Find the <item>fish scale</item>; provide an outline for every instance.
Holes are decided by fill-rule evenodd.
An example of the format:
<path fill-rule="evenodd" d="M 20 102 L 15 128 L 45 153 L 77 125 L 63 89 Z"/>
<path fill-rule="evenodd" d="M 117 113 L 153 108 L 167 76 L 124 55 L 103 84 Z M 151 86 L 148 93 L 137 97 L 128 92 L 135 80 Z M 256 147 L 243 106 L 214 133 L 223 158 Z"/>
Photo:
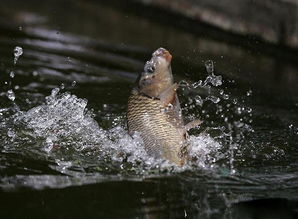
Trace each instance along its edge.
<path fill-rule="evenodd" d="M 144 142 L 146 151 L 153 156 L 160 158 L 164 158 L 178 165 L 182 165 L 184 163 L 184 159 L 182 156 L 182 150 L 185 140 L 183 119 L 179 116 L 173 107 L 164 107 L 160 100 L 148 97 L 141 94 L 133 94 L 129 97 L 128 104 L 128 109 L 127 113 L 129 132 L 139 132 Z"/>

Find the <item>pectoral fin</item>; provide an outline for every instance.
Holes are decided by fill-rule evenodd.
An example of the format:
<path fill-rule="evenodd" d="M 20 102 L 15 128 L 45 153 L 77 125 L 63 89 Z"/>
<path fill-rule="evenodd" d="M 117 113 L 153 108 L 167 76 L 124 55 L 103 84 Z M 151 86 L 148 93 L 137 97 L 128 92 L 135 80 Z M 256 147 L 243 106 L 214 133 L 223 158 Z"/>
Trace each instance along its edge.
<path fill-rule="evenodd" d="M 193 121 L 192 121 L 185 125 L 185 128 L 187 131 L 193 128 L 195 128 L 202 124 L 204 122 L 198 119 L 197 119 Z"/>
<path fill-rule="evenodd" d="M 175 83 L 169 87 L 159 95 L 159 98 L 162 103 L 165 107 L 169 105 L 170 104 L 174 105 L 176 97 L 176 90 L 178 89 L 179 85 L 176 83 Z"/>

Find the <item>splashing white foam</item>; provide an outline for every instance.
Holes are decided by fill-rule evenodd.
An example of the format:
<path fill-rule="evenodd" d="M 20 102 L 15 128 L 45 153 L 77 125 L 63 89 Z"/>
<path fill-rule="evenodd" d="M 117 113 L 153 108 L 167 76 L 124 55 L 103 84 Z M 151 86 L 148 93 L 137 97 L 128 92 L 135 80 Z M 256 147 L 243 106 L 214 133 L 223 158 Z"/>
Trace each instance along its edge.
<path fill-rule="evenodd" d="M 27 130 L 30 130 L 30 135 L 35 138 L 44 139 L 45 141 L 45 150 L 48 151 L 56 144 L 60 145 L 74 145 L 79 150 L 92 146 L 99 140 L 103 131 L 99 128 L 97 123 L 93 119 L 91 114 L 86 110 L 87 100 L 81 99 L 69 93 L 65 93 L 58 95 L 59 89 L 57 88 L 52 90 L 52 94 L 46 98 L 46 103 L 42 105 L 35 107 L 15 118 L 15 122 L 18 124 L 23 124 Z"/>
<path fill-rule="evenodd" d="M 79 151 L 86 149 L 93 149 L 100 150 L 102 158 L 108 156 L 112 162 L 129 163 L 141 166 L 145 169 L 159 168 L 160 169 L 174 167 L 173 165 L 166 161 L 149 156 L 145 151 L 143 141 L 137 133 L 132 137 L 128 134 L 126 129 L 119 125 L 109 130 L 105 130 L 98 126 L 97 122 L 93 118 L 92 114 L 87 109 L 87 100 L 81 99 L 69 93 L 65 93 L 59 94 L 59 88 L 54 88 L 50 96 L 46 97 L 46 103 L 33 108 L 28 111 L 23 113 L 15 118 L 15 124 L 21 124 L 26 131 L 26 134 L 36 139 L 42 140 L 43 144 L 43 150 L 49 153 L 55 148 L 67 147 Z M 194 165 L 201 167 L 207 167 L 206 163 L 209 153 L 217 149 L 221 146 L 213 139 L 205 134 L 200 136 L 190 136 L 189 140 L 190 156 L 195 159 Z"/>
<path fill-rule="evenodd" d="M 204 133 L 198 136 L 189 136 L 188 143 L 189 141 L 189 156 L 193 159 L 193 163 L 197 166 L 207 169 L 213 167 L 216 162 L 218 158 L 217 154 L 218 152 L 222 147 L 222 145 L 217 142 L 211 137 L 207 134 Z"/>

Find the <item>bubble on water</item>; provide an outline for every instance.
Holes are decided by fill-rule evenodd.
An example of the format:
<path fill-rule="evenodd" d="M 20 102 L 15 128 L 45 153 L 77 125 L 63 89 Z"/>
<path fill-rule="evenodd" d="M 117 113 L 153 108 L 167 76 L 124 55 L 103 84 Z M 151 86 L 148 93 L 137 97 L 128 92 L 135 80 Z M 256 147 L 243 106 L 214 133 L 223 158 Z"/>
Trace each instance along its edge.
<path fill-rule="evenodd" d="M 65 89 L 65 87 L 64 83 L 61 83 L 60 88 L 61 90 Z"/>
<path fill-rule="evenodd" d="M 15 98 L 15 94 L 13 90 L 11 89 L 9 90 L 8 90 L 6 94 L 9 100 L 14 101 L 16 97 Z"/>
<path fill-rule="evenodd" d="M 34 77 L 38 76 L 38 72 L 37 71 L 33 71 L 32 74 Z"/>
<path fill-rule="evenodd" d="M 23 53 L 23 51 L 22 47 L 16 46 L 14 49 L 14 64 L 16 64 L 19 58 Z"/>
<path fill-rule="evenodd" d="M 9 75 L 10 75 L 10 78 L 14 78 L 15 76 L 15 75 L 14 71 L 11 71 Z"/>

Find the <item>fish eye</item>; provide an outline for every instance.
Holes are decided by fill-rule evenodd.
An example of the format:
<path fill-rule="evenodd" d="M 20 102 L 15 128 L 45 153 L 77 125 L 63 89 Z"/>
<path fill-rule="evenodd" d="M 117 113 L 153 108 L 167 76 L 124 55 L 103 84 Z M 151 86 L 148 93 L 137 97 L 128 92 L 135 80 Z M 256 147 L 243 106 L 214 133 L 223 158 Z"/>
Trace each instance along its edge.
<path fill-rule="evenodd" d="M 155 67 L 153 66 L 148 66 L 146 70 L 147 70 L 148 73 L 153 73 L 155 71 Z"/>

